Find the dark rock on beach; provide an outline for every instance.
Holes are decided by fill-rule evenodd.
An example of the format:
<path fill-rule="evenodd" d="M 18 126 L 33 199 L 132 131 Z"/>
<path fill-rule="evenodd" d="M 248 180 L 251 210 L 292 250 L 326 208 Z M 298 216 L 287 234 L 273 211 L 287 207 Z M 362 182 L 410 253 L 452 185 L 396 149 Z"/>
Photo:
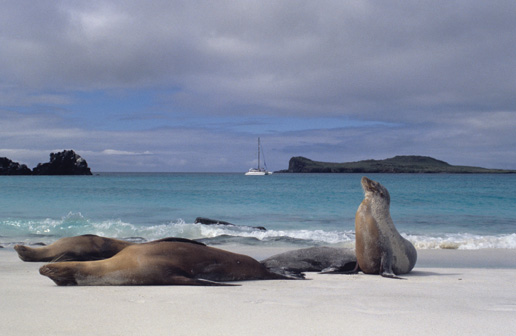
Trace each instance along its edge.
<path fill-rule="evenodd" d="M 15 162 L 5 157 L 0 157 L 0 175 L 30 175 L 31 171 L 26 165 Z"/>
<path fill-rule="evenodd" d="M 348 271 L 353 270 L 356 264 L 356 257 L 354 249 L 325 247 L 313 247 L 309 248 L 294 250 L 272 256 L 260 262 L 270 270 L 281 273 L 283 271 L 296 273 L 301 272 L 316 272 L 333 270 Z"/>
<path fill-rule="evenodd" d="M 197 217 L 194 223 L 198 223 L 206 225 L 222 225 L 238 227 L 249 227 L 255 229 L 262 230 L 260 231 L 264 231 L 268 230 L 265 227 L 261 226 L 245 226 L 233 224 L 228 222 L 219 220 L 202 217 Z"/>
<path fill-rule="evenodd" d="M 92 175 L 87 163 L 82 157 L 77 154 L 72 150 L 64 150 L 63 152 L 53 153 L 50 154 L 50 160 L 48 163 L 38 164 L 33 170 L 33 175 Z"/>

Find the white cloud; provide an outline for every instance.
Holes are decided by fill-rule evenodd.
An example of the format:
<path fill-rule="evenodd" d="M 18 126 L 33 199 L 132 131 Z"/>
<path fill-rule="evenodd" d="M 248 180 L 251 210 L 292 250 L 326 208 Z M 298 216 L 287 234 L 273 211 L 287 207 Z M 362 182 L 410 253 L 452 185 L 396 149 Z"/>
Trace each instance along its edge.
<path fill-rule="evenodd" d="M 152 155 L 153 153 L 149 151 L 139 152 L 124 151 L 120 150 L 108 149 L 106 149 L 101 152 L 101 153 L 107 155 Z"/>

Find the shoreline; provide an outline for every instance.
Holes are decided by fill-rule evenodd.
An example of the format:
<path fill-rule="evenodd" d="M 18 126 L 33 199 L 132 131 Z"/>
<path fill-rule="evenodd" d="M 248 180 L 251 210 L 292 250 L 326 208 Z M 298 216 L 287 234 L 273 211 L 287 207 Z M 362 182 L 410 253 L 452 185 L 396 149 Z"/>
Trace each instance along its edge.
<path fill-rule="evenodd" d="M 38 268 L 45 263 L 22 262 L 12 248 L 0 249 L 0 285 L 2 296 L 0 334 L 5 335 L 122 335 L 300 335 L 350 334 L 369 335 L 419 334 L 426 335 L 453 334 L 476 335 L 504 334 L 516 328 L 516 293 L 512 288 L 516 274 L 516 249 L 470 250 L 418 250 L 418 262 L 412 272 L 403 276 L 406 280 L 387 279 L 374 275 L 326 275 L 307 273 L 308 280 L 300 281 L 277 280 L 240 282 L 238 287 L 147 286 L 141 287 L 58 287 L 49 279 L 38 274 Z M 288 249 L 230 245 L 219 248 L 250 255 L 259 260 Z"/>
<path fill-rule="evenodd" d="M 417 249 L 418 259 L 415 267 L 422 267 L 426 268 L 430 267 L 445 268 L 512 268 L 516 269 L 516 249 L 490 249 L 463 250 L 459 249 Z M 249 255 L 258 260 L 262 260 L 275 254 L 297 249 L 293 247 L 261 247 L 241 245 L 226 245 L 218 246 L 213 247 L 224 249 L 237 253 Z"/>

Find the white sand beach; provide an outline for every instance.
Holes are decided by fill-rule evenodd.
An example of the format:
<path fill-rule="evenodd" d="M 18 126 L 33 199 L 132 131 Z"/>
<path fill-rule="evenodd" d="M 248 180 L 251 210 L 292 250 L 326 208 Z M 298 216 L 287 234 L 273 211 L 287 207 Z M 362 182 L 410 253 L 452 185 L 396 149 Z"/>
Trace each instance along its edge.
<path fill-rule="evenodd" d="M 0 249 L 0 335 L 299 335 L 508 335 L 516 331 L 516 250 L 418 250 L 419 259 L 413 272 L 405 276 L 406 280 L 395 280 L 373 275 L 324 275 L 308 272 L 306 281 L 288 281 L 284 280 L 243 282 L 237 287 L 192 287 L 170 286 L 130 287 L 58 287 L 49 279 L 38 274 L 38 269 L 43 263 L 21 262 L 13 249 Z M 227 249 L 248 254 L 258 259 L 272 255 L 276 249 L 227 246 Z"/>

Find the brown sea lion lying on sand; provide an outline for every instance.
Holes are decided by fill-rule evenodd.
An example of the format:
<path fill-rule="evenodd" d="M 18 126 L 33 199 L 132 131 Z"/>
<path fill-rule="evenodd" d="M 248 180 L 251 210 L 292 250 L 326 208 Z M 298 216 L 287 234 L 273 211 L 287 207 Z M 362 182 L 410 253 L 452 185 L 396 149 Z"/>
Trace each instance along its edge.
<path fill-rule="evenodd" d="M 112 257 L 126 247 L 134 244 L 132 243 L 117 239 L 102 237 L 95 235 L 88 234 L 79 236 L 61 238 L 55 242 L 47 246 L 39 247 L 31 247 L 23 245 L 15 245 L 14 248 L 17 252 L 21 260 L 33 262 L 62 261 L 82 261 L 106 259 Z"/>
<path fill-rule="evenodd" d="M 290 277 L 272 273 L 267 268 L 251 257 L 218 249 L 193 241 L 179 241 L 173 238 L 128 246 L 113 257 L 104 260 L 77 262 L 58 262 L 45 265 L 40 268 L 40 274 L 47 276 L 59 286 L 76 285 L 227 285 L 221 282 L 251 280 L 293 279 Z"/>

